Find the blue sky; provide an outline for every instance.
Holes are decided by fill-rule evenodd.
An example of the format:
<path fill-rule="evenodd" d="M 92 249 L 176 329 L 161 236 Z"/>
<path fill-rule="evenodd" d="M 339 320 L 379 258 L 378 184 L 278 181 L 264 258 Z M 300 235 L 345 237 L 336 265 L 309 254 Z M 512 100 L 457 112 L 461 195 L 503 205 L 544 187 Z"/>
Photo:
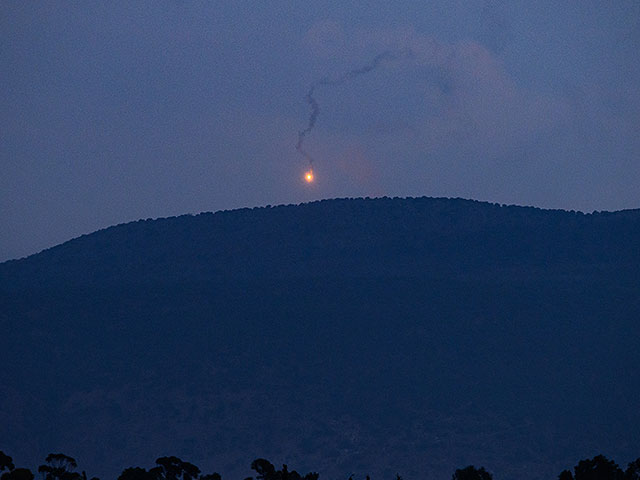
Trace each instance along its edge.
<path fill-rule="evenodd" d="M 136 219 L 346 196 L 433 196 L 462 197 L 504 203 L 590 211 L 640 208 L 640 4 L 636 1 L 406 1 L 214 1 L 183 1 L 124 2 L 70 1 L 8 1 L 0 3 L 0 117 L 0 261 L 24 256 L 96 229 Z M 362 67 L 381 52 L 413 52 L 339 86 L 320 86 L 315 93 L 321 112 L 314 130 L 305 139 L 305 147 L 315 158 L 316 183 L 310 187 L 301 180 L 307 163 L 295 149 L 298 132 L 306 127 L 310 111 L 304 97 L 312 82 Z"/>

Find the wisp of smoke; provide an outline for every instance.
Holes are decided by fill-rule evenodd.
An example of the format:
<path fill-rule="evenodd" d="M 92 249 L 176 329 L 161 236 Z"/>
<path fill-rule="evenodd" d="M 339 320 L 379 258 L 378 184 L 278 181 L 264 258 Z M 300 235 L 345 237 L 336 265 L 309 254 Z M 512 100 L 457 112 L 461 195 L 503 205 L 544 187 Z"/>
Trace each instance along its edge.
<path fill-rule="evenodd" d="M 382 63 L 408 57 L 414 53 L 409 49 L 405 49 L 400 51 L 386 51 L 376 56 L 368 63 L 360 68 L 349 71 L 337 77 L 333 77 L 326 76 L 315 82 L 310 87 L 305 98 L 311 109 L 307 127 L 299 132 L 296 146 L 296 150 L 306 158 L 311 168 L 313 167 L 313 159 L 309 153 L 305 150 L 303 145 L 306 136 L 313 130 L 320 112 L 319 104 L 314 96 L 315 91 L 318 86 L 337 86 L 345 83 L 356 77 L 363 75 L 372 71 L 379 67 Z"/>

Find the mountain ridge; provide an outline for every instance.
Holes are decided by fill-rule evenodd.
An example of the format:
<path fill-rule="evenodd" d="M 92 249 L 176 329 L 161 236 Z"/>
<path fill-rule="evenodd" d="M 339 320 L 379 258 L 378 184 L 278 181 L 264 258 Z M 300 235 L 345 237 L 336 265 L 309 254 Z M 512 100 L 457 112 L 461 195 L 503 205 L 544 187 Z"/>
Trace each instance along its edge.
<path fill-rule="evenodd" d="M 627 210 L 586 214 L 562 210 L 547 210 L 534 207 L 508 206 L 471 200 L 422 197 L 401 199 L 384 197 L 376 199 L 333 199 L 301 204 L 247 208 L 135 221 L 112 226 L 76 238 L 23 259 L 13 260 L 0 264 L 0 277 L 5 272 L 47 259 L 62 264 L 74 260 L 64 255 L 81 255 L 83 249 L 114 249 L 114 242 L 120 250 L 112 258 L 121 270 L 128 263 L 133 264 L 136 256 L 136 242 L 143 240 L 147 243 L 137 247 L 156 250 L 156 257 L 143 257 L 142 262 L 149 264 L 165 260 L 159 256 L 180 256 L 194 267 L 197 259 L 188 257 L 190 252 L 163 251 L 163 235 L 170 230 L 174 240 L 186 243 L 185 247 L 196 249 L 206 263 L 220 262 L 213 255 L 252 256 L 243 236 L 258 235 L 265 237 L 286 228 L 289 235 L 295 235 L 297 241 L 306 243 L 307 249 L 315 254 L 313 261 L 305 262 L 304 253 L 298 245 L 291 249 L 292 258 L 305 268 L 297 274 L 308 275 L 328 273 L 322 265 L 325 259 L 319 258 L 319 250 L 328 247 L 341 248 L 334 240 L 349 241 L 343 238 L 355 225 L 369 234 L 374 234 L 377 228 L 397 229 L 397 236 L 401 236 L 403 241 L 423 241 L 422 247 L 428 247 L 426 238 L 409 238 L 420 236 L 435 235 L 444 237 L 454 229 L 456 235 L 465 234 L 468 238 L 478 234 L 491 235 L 487 230 L 501 222 L 506 222 L 500 227 L 513 227 L 534 234 L 537 226 L 552 223 L 551 228 L 566 235 L 574 224 L 589 224 L 598 231 L 586 239 L 576 239 L 593 247 L 596 240 L 595 235 L 612 235 L 605 230 L 617 226 L 626 219 L 636 233 L 640 216 L 640 210 Z M 212 254 L 207 254 L 204 241 L 210 242 L 210 250 L 214 249 L 216 241 L 224 241 L 221 235 L 233 237 L 232 241 Z M 216 272 L 217 278 L 241 275 L 242 265 L 234 265 L 235 270 Z M 348 206 L 352 210 L 335 221 L 330 218 L 341 205 Z M 277 275 L 281 265 L 263 265 L 264 275 Z M 414 213 L 395 218 L 397 208 L 416 209 Z M 410 259 L 404 259 L 403 265 L 395 265 L 398 275 L 403 268 L 412 271 Z M 466 209 L 481 214 L 480 220 L 472 216 L 460 217 L 460 212 Z M 374 209 L 381 218 L 379 225 L 368 219 Z M 340 237 L 335 239 L 313 229 L 323 228 Z M 372 274 L 371 270 L 360 264 L 356 270 L 365 275 Z M 147 227 L 147 238 L 141 239 L 137 232 Z M 501 239 L 479 238 L 478 241 L 495 242 Z M 200 272 L 196 274 L 210 279 L 211 273 Z M 467 244 L 457 246 L 468 248 L 473 239 L 466 238 Z M 287 247 L 287 237 L 276 239 Z M 362 235 L 357 239 L 366 244 L 367 238 Z M 458 219 L 453 223 L 442 220 L 447 218 Z M 289 275 L 293 273 L 290 268 L 282 274 Z M 300 214 L 286 218 L 293 211 Z M 376 245 L 376 248 L 385 248 L 389 245 Z M 395 249 L 402 248 L 396 241 Z M 521 221 L 523 216 L 528 217 L 526 222 Z M 430 222 L 438 228 L 429 228 Z M 421 216 L 420 212 L 432 212 Z M 394 232 L 386 232 L 391 238 Z M 601 224 L 610 223 L 603 229 Z M 76 266 L 86 268 L 86 264 Z"/>
<path fill-rule="evenodd" d="M 317 200 L 295 204 L 294 203 L 235 208 L 212 211 L 204 211 L 197 213 L 186 213 L 178 215 L 165 217 L 152 217 L 124 222 L 104 227 L 94 231 L 79 235 L 63 242 L 22 257 L 4 260 L 0 265 L 24 260 L 86 237 L 112 229 L 143 222 L 163 221 L 205 215 L 214 215 L 231 214 L 235 212 L 301 207 L 328 202 L 357 201 L 386 201 L 390 200 L 399 201 L 425 200 L 444 201 L 460 201 L 481 204 L 489 206 L 505 208 L 531 209 L 546 212 L 560 212 L 575 215 L 619 215 L 634 214 L 640 212 L 640 208 L 629 208 L 617 210 L 596 210 L 589 212 L 571 209 L 538 207 L 531 205 L 507 204 L 496 202 L 470 199 L 462 197 L 431 197 L 427 196 L 413 197 L 392 197 L 382 196 L 380 197 L 340 197 Z"/>
<path fill-rule="evenodd" d="M 396 201 L 429 200 L 439 201 L 470 202 L 494 207 L 538 210 L 544 212 L 559 212 L 574 215 L 586 216 L 603 215 L 633 215 L 640 212 L 640 208 L 630 208 L 611 211 L 607 210 L 587 212 L 557 208 L 545 208 L 528 205 L 510 204 L 470 199 L 459 197 L 430 197 L 426 196 L 416 197 L 383 197 L 341 197 L 318 200 L 296 204 L 283 204 L 248 207 L 242 207 L 231 209 L 225 209 L 213 211 L 204 211 L 197 213 L 188 213 L 172 216 L 139 219 L 107 226 L 94 231 L 83 234 L 60 243 L 23 257 L 4 260 L 0 265 L 22 261 L 79 240 L 106 231 L 144 222 L 149 222 L 173 220 L 190 217 L 231 214 L 238 212 L 287 208 L 292 208 L 330 202 L 355 201 L 385 201 L 392 200 Z"/>

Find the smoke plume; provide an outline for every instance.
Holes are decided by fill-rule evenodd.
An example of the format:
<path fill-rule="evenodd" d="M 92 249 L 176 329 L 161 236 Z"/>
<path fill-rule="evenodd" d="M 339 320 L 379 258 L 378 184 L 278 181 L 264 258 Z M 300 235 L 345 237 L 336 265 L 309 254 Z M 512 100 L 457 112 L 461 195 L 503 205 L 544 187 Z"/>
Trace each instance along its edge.
<path fill-rule="evenodd" d="M 298 140 L 296 146 L 296 150 L 306 158 L 311 168 L 313 167 L 313 159 L 309 153 L 304 149 L 304 141 L 307 135 L 313 130 L 320 112 L 320 107 L 314 95 L 316 89 L 320 86 L 339 86 L 349 81 L 358 76 L 366 74 L 378 68 L 382 63 L 408 57 L 412 55 L 412 51 L 408 49 L 398 51 L 388 51 L 381 53 L 373 58 L 369 63 L 359 68 L 347 72 L 337 77 L 332 77 L 326 76 L 315 82 L 310 87 L 305 98 L 310 107 L 311 111 L 307 125 L 307 127 L 298 133 Z"/>

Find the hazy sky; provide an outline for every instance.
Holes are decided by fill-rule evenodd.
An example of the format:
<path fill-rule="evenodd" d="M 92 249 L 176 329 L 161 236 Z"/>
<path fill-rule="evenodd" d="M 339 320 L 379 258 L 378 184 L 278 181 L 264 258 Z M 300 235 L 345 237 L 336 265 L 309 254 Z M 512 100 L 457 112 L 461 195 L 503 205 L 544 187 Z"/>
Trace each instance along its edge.
<path fill-rule="evenodd" d="M 640 208 L 640 3 L 636 0 L 599 1 L 501 0 L 295 1 L 6 1 L 0 3 L 0 260 L 24 256 L 90 231 L 135 219 L 345 196 L 444 196 L 587 211 Z M 340 86 L 320 86 L 314 93 L 321 109 L 315 129 L 305 138 L 305 146 L 315 158 L 316 184 L 311 188 L 301 181 L 306 162 L 295 149 L 298 131 L 306 127 L 310 111 L 304 97 L 312 82 L 362 67 L 381 52 L 408 50 L 414 55 L 381 64 L 379 68 Z"/>

